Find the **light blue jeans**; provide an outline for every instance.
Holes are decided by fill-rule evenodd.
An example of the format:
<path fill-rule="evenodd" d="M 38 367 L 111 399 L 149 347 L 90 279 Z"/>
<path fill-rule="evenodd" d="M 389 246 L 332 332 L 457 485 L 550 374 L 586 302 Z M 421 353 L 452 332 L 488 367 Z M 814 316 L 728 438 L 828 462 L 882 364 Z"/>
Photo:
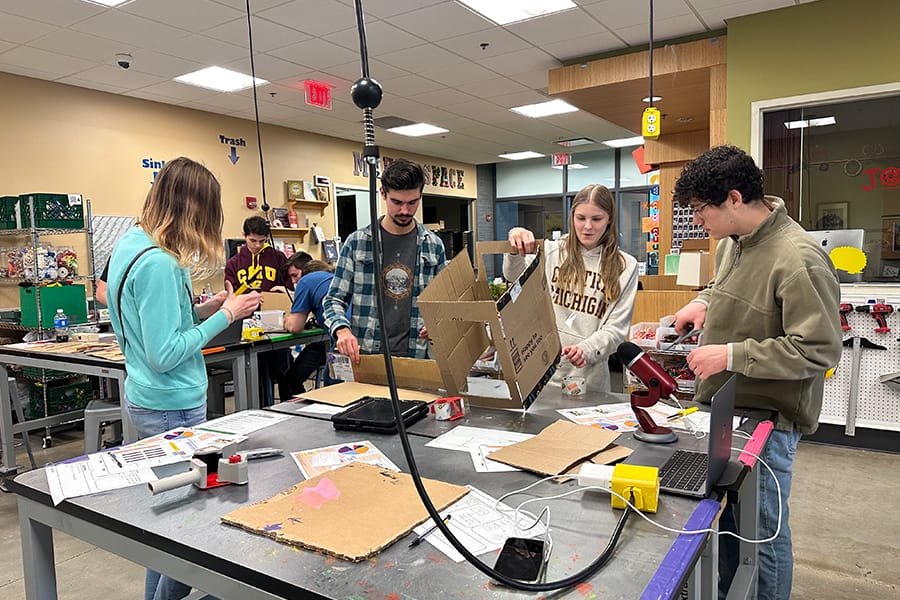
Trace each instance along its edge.
<path fill-rule="evenodd" d="M 163 411 L 144 408 L 133 404 L 126 397 L 125 402 L 128 414 L 140 439 L 159 434 L 174 428 L 195 426 L 206 421 L 206 403 L 197 408 L 182 410 Z M 191 587 L 159 573 L 148 569 L 146 574 L 144 600 L 179 600 L 189 595 Z"/>
<path fill-rule="evenodd" d="M 761 457 L 774 472 L 780 486 L 782 513 L 781 529 L 774 541 L 759 545 L 757 595 L 758 600 L 789 600 L 792 586 L 793 559 L 788 504 L 792 479 L 793 461 L 801 434 L 795 431 L 772 430 Z M 768 470 L 758 463 L 759 483 L 759 523 L 758 538 L 767 538 L 774 534 L 779 520 L 779 501 L 778 490 Z M 720 572 L 719 599 L 724 598 L 738 565 L 738 541 L 730 536 L 720 536 Z M 730 504 L 723 513 L 720 522 L 721 530 L 735 531 L 734 515 Z"/>

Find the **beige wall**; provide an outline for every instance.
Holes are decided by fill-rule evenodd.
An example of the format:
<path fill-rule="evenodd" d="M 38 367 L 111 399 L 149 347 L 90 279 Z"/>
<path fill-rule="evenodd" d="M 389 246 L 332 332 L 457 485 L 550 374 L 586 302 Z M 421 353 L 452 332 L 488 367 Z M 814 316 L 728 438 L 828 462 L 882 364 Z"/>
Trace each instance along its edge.
<path fill-rule="evenodd" d="M 182 155 L 201 161 L 217 175 L 222 184 L 225 218 L 224 237 L 239 237 L 244 218 L 261 212 L 245 208 L 244 196 L 262 198 L 255 124 L 251 121 L 44 81 L 0 73 L 0 196 L 32 192 L 79 193 L 90 199 L 94 215 L 138 215 L 153 175 L 153 169 L 141 167 L 144 159 L 159 161 Z M 291 179 L 309 180 L 314 175 L 330 176 L 333 183 L 368 186 L 367 178 L 354 172 L 354 153 L 361 150 L 362 142 L 349 141 L 263 124 L 262 131 L 267 199 L 272 207 L 286 206 L 285 181 Z M 475 166 L 382 148 L 382 156 L 406 158 L 463 172 L 464 189 L 426 185 L 425 193 L 468 198 L 476 197 Z M 322 226 L 327 237 L 335 236 L 334 210 L 330 205 L 322 215 L 318 209 L 305 209 L 311 221 Z M 247 145 L 236 149 L 239 159 L 233 166 L 229 158 L 231 146 L 220 142 L 219 135 L 245 140 Z M 316 256 L 321 256 L 320 246 L 312 244 L 309 235 L 302 246 Z M 17 305 L 17 296 L 10 304 L 4 287 L 0 291 L 0 306 Z M 0 239 L 0 247 L 12 246 L 16 240 Z M 298 219 L 303 225 L 305 214 L 298 210 Z"/>
<path fill-rule="evenodd" d="M 900 81 L 900 38 L 897 34 L 900 17 L 900 2 L 892 0 L 819 0 L 814 2 L 730 20 L 728 24 L 727 127 L 729 142 L 749 150 L 750 136 L 751 103 L 755 101 Z"/>

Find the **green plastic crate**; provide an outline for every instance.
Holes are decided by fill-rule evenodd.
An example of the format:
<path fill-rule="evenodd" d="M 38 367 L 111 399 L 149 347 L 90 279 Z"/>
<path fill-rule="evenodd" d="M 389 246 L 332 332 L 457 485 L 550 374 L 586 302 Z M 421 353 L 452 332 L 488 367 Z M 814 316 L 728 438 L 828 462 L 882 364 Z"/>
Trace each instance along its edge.
<path fill-rule="evenodd" d="M 29 401 L 25 411 L 26 419 L 40 418 L 85 408 L 93 395 L 92 384 L 87 380 L 71 382 L 35 382 L 30 385 Z M 47 411 L 45 415 L 44 411 L 44 392 L 46 388 Z"/>
<path fill-rule="evenodd" d="M 19 196 L 0 196 L 0 230 L 17 229 L 17 207 L 19 200 Z"/>
<path fill-rule="evenodd" d="M 49 285 L 40 287 L 40 297 L 42 328 L 47 329 L 52 329 L 57 309 L 61 308 L 68 317 L 70 326 L 88 322 L 86 296 L 86 287 L 82 284 L 72 284 L 70 285 Z M 26 327 L 38 327 L 37 306 L 37 295 L 35 287 L 19 287 L 21 315 L 21 324 Z"/>
<path fill-rule="evenodd" d="M 56 194 L 34 193 L 19 195 L 19 201 L 18 222 L 19 228 L 31 228 L 31 221 L 29 204 L 34 203 L 35 227 L 42 228 L 85 229 L 82 195 L 78 194 Z"/>

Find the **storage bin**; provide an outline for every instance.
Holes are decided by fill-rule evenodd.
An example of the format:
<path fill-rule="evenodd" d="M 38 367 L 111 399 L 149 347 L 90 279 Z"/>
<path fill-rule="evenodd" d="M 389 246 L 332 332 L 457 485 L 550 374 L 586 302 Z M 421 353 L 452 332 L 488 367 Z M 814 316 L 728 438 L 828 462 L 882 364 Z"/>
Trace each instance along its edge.
<path fill-rule="evenodd" d="M 40 300 L 42 324 L 43 329 L 52 329 L 57 309 L 61 308 L 68 317 L 70 326 L 75 324 L 88 322 L 87 313 L 86 290 L 84 284 L 73 284 L 69 285 L 62 285 L 40 286 Z M 37 289 L 33 287 L 20 287 L 21 324 L 26 327 L 38 327 L 37 306 Z"/>
<path fill-rule="evenodd" d="M 78 194 L 59 194 L 33 193 L 19 195 L 18 216 L 18 228 L 31 228 L 31 223 L 29 203 L 34 203 L 35 227 L 42 228 L 85 229 L 82 195 Z"/>
<path fill-rule="evenodd" d="M 76 410 L 83 409 L 92 398 L 93 390 L 90 381 L 80 377 L 78 381 L 43 382 L 35 382 L 31 384 L 29 392 L 29 402 L 24 412 L 27 419 L 39 418 Z M 44 413 L 44 398 L 46 390 L 47 413 Z"/>
<path fill-rule="evenodd" d="M 0 196 L 0 230 L 17 229 L 17 208 L 19 200 L 19 196 Z"/>

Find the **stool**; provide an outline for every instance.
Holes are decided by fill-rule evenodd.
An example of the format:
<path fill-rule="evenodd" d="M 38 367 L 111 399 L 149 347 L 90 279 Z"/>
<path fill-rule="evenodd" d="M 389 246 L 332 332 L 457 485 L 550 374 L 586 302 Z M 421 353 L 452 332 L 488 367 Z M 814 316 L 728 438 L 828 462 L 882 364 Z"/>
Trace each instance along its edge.
<path fill-rule="evenodd" d="M 122 436 L 122 416 L 120 404 L 115 401 L 94 399 L 88 402 L 84 410 L 84 435 L 85 453 L 92 453 L 100 451 L 102 438 L 101 431 L 104 423 L 115 423 L 116 439 Z"/>
<path fill-rule="evenodd" d="M 208 418 L 214 418 L 226 415 L 225 400 L 225 385 L 233 380 L 232 370 L 207 368 L 208 379 L 207 400 L 207 414 Z"/>

